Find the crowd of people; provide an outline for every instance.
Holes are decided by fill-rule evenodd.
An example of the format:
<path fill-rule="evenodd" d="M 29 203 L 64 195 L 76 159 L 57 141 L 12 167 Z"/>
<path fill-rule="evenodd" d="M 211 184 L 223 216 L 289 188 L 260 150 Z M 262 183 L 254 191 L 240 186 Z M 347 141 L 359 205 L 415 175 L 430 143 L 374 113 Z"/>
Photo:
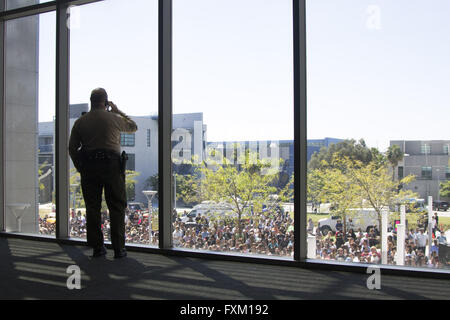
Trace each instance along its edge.
<path fill-rule="evenodd" d="M 47 221 L 47 218 L 39 218 L 39 233 L 42 235 L 54 235 L 56 231 L 56 224 L 53 222 L 51 222 Z"/>
<path fill-rule="evenodd" d="M 286 256 L 293 256 L 294 235 L 293 220 L 288 213 L 283 213 L 279 211 L 268 217 L 243 219 L 240 224 L 234 219 L 209 219 L 205 216 L 197 216 L 195 220 L 182 219 L 187 215 L 187 211 L 180 215 L 173 213 L 173 243 L 175 247 L 213 251 L 252 254 Z M 157 245 L 158 237 L 158 231 L 153 229 L 151 225 L 151 219 L 141 211 L 127 211 L 125 218 L 126 242 L 131 243 Z M 70 218 L 70 236 L 76 238 L 86 238 L 86 217 L 79 211 L 76 213 L 72 212 Z M 55 234 L 55 224 L 46 222 L 45 218 L 40 220 L 40 226 L 41 234 Z M 110 222 L 106 211 L 102 216 L 102 227 L 106 240 L 110 240 Z"/>
<path fill-rule="evenodd" d="M 234 219 L 208 217 L 199 215 L 194 219 L 188 220 L 183 222 L 183 216 L 187 216 L 185 211 L 181 217 L 174 213 L 173 222 L 173 242 L 176 247 L 214 251 L 264 255 L 289 256 L 293 255 L 294 236 L 293 221 L 289 214 L 277 211 L 259 218 L 258 217 L 242 219 L 240 224 Z"/>
<path fill-rule="evenodd" d="M 264 216 L 242 219 L 240 224 L 236 219 L 200 216 L 188 219 L 186 211 L 180 215 L 175 210 L 172 217 L 173 225 L 172 239 L 175 247 L 210 251 L 265 255 L 286 256 L 293 256 L 294 236 L 294 227 L 293 220 L 288 212 L 277 211 Z M 335 230 L 323 235 L 309 218 L 307 232 L 315 237 L 316 243 L 316 250 L 315 255 L 317 259 L 376 264 L 381 264 L 381 245 L 380 232 L 376 227 L 372 228 L 367 232 L 360 229 L 356 230 L 350 228 L 344 232 L 342 224 L 339 220 Z M 405 240 L 405 265 L 411 266 L 441 268 L 448 266 L 448 261 L 439 257 L 439 245 L 448 244 L 444 232 L 434 227 L 430 258 L 426 254 L 428 236 L 421 224 L 415 229 L 408 230 Z M 156 245 L 158 241 L 158 230 L 153 230 L 149 216 L 140 211 L 127 211 L 125 219 L 126 233 L 126 242 L 130 243 Z M 70 215 L 71 237 L 86 238 L 86 217 L 79 211 Z M 395 230 L 388 235 L 387 263 L 393 265 L 397 263 L 397 239 Z M 39 220 L 41 234 L 55 234 L 55 224 L 47 222 L 45 218 Z M 109 240 L 110 224 L 108 215 L 105 211 L 102 215 L 102 226 L 106 240 Z"/>
<path fill-rule="evenodd" d="M 379 230 L 375 227 L 366 232 L 360 229 L 356 231 L 351 228 L 345 231 L 342 229 L 342 224 L 338 219 L 335 232 L 330 231 L 325 235 L 313 225 L 311 218 L 309 221 L 308 231 L 315 236 L 316 242 L 316 259 L 333 260 L 343 262 L 353 262 L 362 263 L 381 264 L 381 239 Z M 432 242 L 429 259 L 426 254 L 426 248 L 428 244 L 428 235 L 422 226 L 416 228 L 408 230 L 405 239 L 405 258 L 404 265 L 409 266 L 440 268 L 447 267 L 448 262 L 443 255 L 439 260 L 439 245 L 447 245 L 447 240 L 444 232 L 438 229 L 433 229 Z M 395 230 L 394 229 L 387 237 L 387 264 L 393 265 L 397 264 L 397 235 Z"/>
<path fill-rule="evenodd" d="M 131 211 L 127 209 L 125 217 L 126 242 L 130 243 L 147 244 L 157 244 L 157 233 L 149 230 L 149 221 L 148 217 L 144 217 L 144 214 L 140 211 Z M 70 223 L 71 237 L 80 238 L 86 238 L 86 219 L 84 214 L 83 216 L 79 210 L 76 214 L 71 214 Z M 110 220 L 107 212 L 103 212 L 101 219 L 101 226 L 104 233 L 104 237 L 108 242 L 110 239 Z"/>

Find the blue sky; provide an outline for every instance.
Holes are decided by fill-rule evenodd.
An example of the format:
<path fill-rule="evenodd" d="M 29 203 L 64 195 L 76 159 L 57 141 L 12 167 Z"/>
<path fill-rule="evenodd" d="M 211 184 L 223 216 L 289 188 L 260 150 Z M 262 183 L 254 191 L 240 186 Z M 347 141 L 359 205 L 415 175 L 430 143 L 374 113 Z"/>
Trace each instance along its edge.
<path fill-rule="evenodd" d="M 450 96 L 450 20 L 450 0 L 308 0 L 307 5 L 308 101 L 308 138 L 328 137 L 366 139 L 369 145 L 384 149 L 391 139 L 449 139 L 447 127 Z M 203 112 L 209 140 L 277 140 L 293 138 L 292 99 L 292 9 L 290 0 L 174 0 L 174 113 Z M 90 90 L 98 86 L 104 86 L 110 93 L 110 99 L 130 115 L 156 114 L 157 107 L 157 0 L 107 0 L 79 8 L 79 23 L 71 29 L 71 103 L 88 102 Z M 44 121 L 52 118 L 54 106 L 54 13 L 41 16 L 40 55 L 40 120 Z"/>

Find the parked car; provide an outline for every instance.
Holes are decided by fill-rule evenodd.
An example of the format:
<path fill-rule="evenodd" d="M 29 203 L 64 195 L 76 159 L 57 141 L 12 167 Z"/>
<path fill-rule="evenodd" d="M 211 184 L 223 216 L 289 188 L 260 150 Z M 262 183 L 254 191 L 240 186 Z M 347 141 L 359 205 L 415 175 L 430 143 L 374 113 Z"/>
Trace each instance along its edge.
<path fill-rule="evenodd" d="M 437 201 L 433 201 L 433 210 L 442 211 L 447 211 L 449 206 L 449 203 L 445 201 L 435 200 Z"/>
<path fill-rule="evenodd" d="M 138 211 L 140 212 L 144 211 L 145 208 L 143 203 L 137 202 L 131 202 L 129 203 L 128 204 L 128 208 L 130 212 L 134 212 Z"/>

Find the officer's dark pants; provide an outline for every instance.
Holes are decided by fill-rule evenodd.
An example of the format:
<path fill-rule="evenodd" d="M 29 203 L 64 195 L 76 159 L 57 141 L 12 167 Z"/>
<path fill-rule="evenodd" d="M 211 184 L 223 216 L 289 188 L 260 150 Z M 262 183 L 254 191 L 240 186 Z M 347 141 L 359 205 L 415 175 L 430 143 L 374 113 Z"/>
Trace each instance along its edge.
<path fill-rule="evenodd" d="M 109 210 L 110 220 L 111 242 L 114 250 L 122 250 L 125 246 L 125 211 L 127 204 L 125 181 L 125 174 L 121 171 L 119 158 L 112 158 L 114 159 L 91 160 L 84 166 L 81 175 L 81 183 L 82 191 L 86 206 L 87 240 L 89 246 L 96 248 L 103 246 L 104 239 L 101 227 L 101 213 L 102 191 L 104 188 L 105 194 L 105 199 Z"/>

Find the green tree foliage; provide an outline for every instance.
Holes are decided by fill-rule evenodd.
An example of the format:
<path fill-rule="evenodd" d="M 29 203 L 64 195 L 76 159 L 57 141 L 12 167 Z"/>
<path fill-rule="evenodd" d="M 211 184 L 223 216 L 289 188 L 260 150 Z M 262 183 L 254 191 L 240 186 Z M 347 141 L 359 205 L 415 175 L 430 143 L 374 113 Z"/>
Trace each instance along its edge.
<path fill-rule="evenodd" d="M 351 176 L 345 173 L 341 170 L 337 168 L 327 168 L 316 174 L 318 174 L 322 183 L 321 189 L 319 193 L 321 200 L 331 203 L 331 207 L 333 212 L 342 217 L 343 221 L 344 233 L 346 232 L 346 223 L 348 219 L 354 211 L 349 210 L 351 209 L 360 206 L 361 200 L 361 194 L 357 185 L 352 181 Z"/>
<path fill-rule="evenodd" d="M 186 206 L 192 206 L 197 203 L 201 202 L 205 199 L 203 193 L 202 195 L 201 181 L 197 175 L 198 174 L 190 174 L 182 175 L 176 174 L 176 185 L 177 199 L 182 201 Z"/>
<path fill-rule="evenodd" d="M 393 145 L 388 148 L 386 155 L 387 159 L 389 162 L 391 166 L 392 170 L 392 180 L 395 180 L 395 169 L 400 161 L 402 160 L 404 155 L 402 151 L 398 145 Z"/>
<path fill-rule="evenodd" d="M 411 175 L 406 177 L 399 181 L 393 180 L 390 174 L 388 165 L 386 161 L 381 161 L 379 155 L 371 161 L 367 163 L 335 153 L 331 159 L 331 164 L 322 159 L 322 161 L 319 169 L 310 169 L 308 173 L 308 197 L 309 201 L 327 202 L 331 204 L 332 211 L 343 217 L 344 229 L 347 218 L 351 216 L 352 212 L 351 208 L 355 208 L 372 207 L 377 213 L 379 222 L 381 227 L 381 219 L 382 211 L 399 204 L 406 203 L 407 199 L 418 197 L 418 195 L 408 190 L 399 190 L 399 185 L 406 185 L 412 182 L 416 178 Z"/>
<path fill-rule="evenodd" d="M 314 169 L 308 171 L 307 180 L 307 201 L 315 204 L 319 204 L 326 201 L 325 197 L 324 188 L 326 181 L 326 175 L 325 170 Z"/>
<path fill-rule="evenodd" d="M 185 206 L 191 206 L 195 204 L 204 200 L 200 192 L 201 191 L 199 177 L 195 174 L 175 174 L 176 181 L 176 185 L 177 201 L 182 201 Z M 146 181 L 146 188 L 155 191 L 159 191 L 159 174 L 154 175 L 149 177 Z M 158 197 L 158 194 L 155 196 Z"/>
<path fill-rule="evenodd" d="M 136 178 L 140 175 L 140 172 L 130 170 L 126 170 L 125 181 L 127 197 L 128 202 L 129 201 L 131 201 L 135 199 L 135 185 L 137 182 Z"/>
<path fill-rule="evenodd" d="M 70 206 L 73 206 L 74 200 L 75 198 L 75 208 L 85 208 L 85 203 L 82 194 L 80 173 L 74 168 L 70 170 L 70 176 L 69 180 L 70 186 L 70 191 L 71 201 Z"/>
<path fill-rule="evenodd" d="M 440 184 L 440 195 L 441 197 L 450 198 L 450 180 L 445 182 L 444 182 Z"/>
<path fill-rule="evenodd" d="M 154 191 L 158 191 L 159 189 L 159 177 L 158 173 L 147 178 L 145 184 L 146 182 L 146 186 L 144 186 L 150 190 Z M 156 197 L 158 196 L 157 194 Z"/>
<path fill-rule="evenodd" d="M 237 217 L 238 236 L 242 236 L 242 219 L 244 214 L 252 208 L 255 213 L 261 214 L 263 205 L 275 202 L 273 196 L 277 191 L 276 187 L 271 185 L 276 177 L 277 172 L 270 170 L 270 163 L 259 159 L 256 153 L 246 152 L 240 161 L 239 168 L 224 157 L 223 163 L 204 162 L 198 167 L 197 171 L 202 178 L 195 186 L 200 194 L 206 199 L 218 202 L 224 202 L 229 204 Z"/>
<path fill-rule="evenodd" d="M 325 165 L 329 166 L 334 164 L 333 158 L 346 158 L 366 164 L 373 162 L 378 163 L 380 166 L 383 162 L 384 158 L 376 148 L 368 148 L 364 140 L 362 139 L 358 141 L 351 139 L 349 140 L 345 140 L 335 144 L 333 144 L 328 147 L 322 147 L 320 151 L 313 154 L 308 164 L 309 169 L 320 169 Z"/>
<path fill-rule="evenodd" d="M 381 226 L 382 211 L 387 210 L 396 205 L 406 203 L 406 199 L 415 198 L 419 196 L 417 194 L 409 190 L 399 190 L 399 184 L 406 185 L 415 180 L 415 176 L 410 175 L 398 181 L 392 180 L 387 165 L 381 166 L 373 162 L 366 165 L 344 158 L 340 160 L 347 168 L 346 172 L 351 182 L 357 188 L 357 192 L 361 198 L 361 203 L 365 204 L 366 203 L 375 210 L 378 216 L 379 224 Z"/>

